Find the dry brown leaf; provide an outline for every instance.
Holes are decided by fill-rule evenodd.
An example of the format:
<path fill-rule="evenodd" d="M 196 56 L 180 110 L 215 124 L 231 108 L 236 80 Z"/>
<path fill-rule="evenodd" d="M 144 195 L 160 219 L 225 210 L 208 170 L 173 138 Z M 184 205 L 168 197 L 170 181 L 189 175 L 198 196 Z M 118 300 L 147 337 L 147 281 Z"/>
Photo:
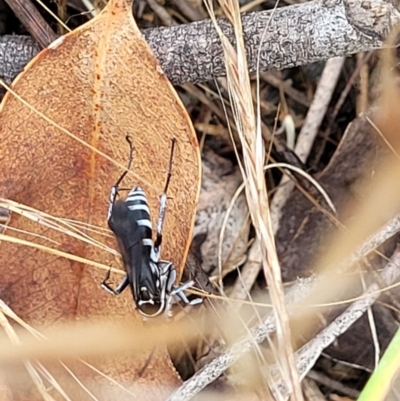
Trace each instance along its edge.
<path fill-rule="evenodd" d="M 140 33 L 133 19 L 129 1 L 114 0 L 93 20 L 54 43 L 36 57 L 13 83 L 12 88 L 31 108 L 8 92 L 0 108 L 0 196 L 25 204 L 55 216 L 70 218 L 105 228 L 110 189 L 126 165 L 129 149 L 125 139 L 126 134 L 132 135 L 135 148 L 133 167 L 122 185 L 129 188 L 139 184 L 147 192 L 154 224 L 158 214 L 158 201 L 164 187 L 172 138 L 177 138 L 177 147 L 174 156 L 172 177 L 168 193 L 170 197 L 164 226 L 162 258 L 175 262 L 180 278 L 189 246 L 199 188 L 200 165 L 197 140 L 189 119 L 180 101 Z M 36 249 L 3 241 L 0 246 L 0 282 L 1 298 L 29 323 L 53 325 L 60 320 L 109 317 L 133 318 L 142 324 L 133 308 L 132 296 L 128 291 L 119 297 L 113 297 L 99 288 L 105 271 L 54 256 Z M 145 364 L 148 356 L 101 361 L 95 366 L 126 385 L 137 384 L 134 390 L 139 389 L 147 382 L 146 400 L 163 398 L 179 381 L 164 350 L 156 351 L 144 373 L 138 378 L 137 373 Z M 122 269 L 122 261 L 111 254 L 13 214 L 9 226 L 48 237 L 61 244 L 57 249 Z M 7 234 L 45 245 L 50 243 L 40 238 L 6 229 Z M 112 159 L 108 159 L 69 136 L 69 132 Z M 115 239 L 98 236 L 94 237 L 116 249 Z M 104 399 L 99 386 L 94 386 L 100 400 Z M 82 375 L 92 376 L 88 368 Z"/>
<path fill-rule="evenodd" d="M 233 167 L 230 161 L 219 156 L 207 147 L 203 152 L 202 169 L 202 189 L 197 210 L 194 237 L 199 236 L 207 237 L 201 245 L 202 268 L 211 274 L 218 274 L 218 257 L 221 229 L 224 228 L 224 233 L 221 252 L 221 265 L 225 273 L 235 267 L 243 260 L 247 247 L 250 224 L 247 218 L 248 209 L 244 191 L 235 201 L 231 210 L 225 227 L 223 225 L 226 214 L 237 189 L 242 182 L 242 176 L 238 168 Z"/>

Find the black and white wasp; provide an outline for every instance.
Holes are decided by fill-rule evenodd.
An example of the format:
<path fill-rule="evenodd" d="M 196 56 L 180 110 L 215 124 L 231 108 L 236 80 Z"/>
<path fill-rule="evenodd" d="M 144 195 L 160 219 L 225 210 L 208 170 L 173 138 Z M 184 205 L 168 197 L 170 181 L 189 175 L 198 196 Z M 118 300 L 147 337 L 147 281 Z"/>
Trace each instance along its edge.
<path fill-rule="evenodd" d="M 149 207 L 145 193 L 141 187 L 136 187 L 131 190 L 125 200 L 121 199 L 116 200 L 119 190 L 126 190 L 118 187 L 132 165 L 134 148 L 128 135 L 126 139 L 130 147 L 130 153 L 127 167 L 110 191 L 110 203 L 108 211 L 108 225 L 116 236 L 125 267 L 127 273 L 115 290 L 107 283 L 111 270 L 109 270 L 100 286 L 111 294 L 118 295 L 130 285 L 135 303 L 140 313 L 146 317 L 156 317 L 168 309 L 173 295 L 178 295 L 181 300 L 188 304 L 196 304 L 202 301 L 198 298 L 190 302 L 183 291 L 194 285 L 192 281 L 176 286 L 174 284 L 176 277 L 176 269 L 172 262 L 160 259 L 162 236 L 162 228 L 165 215 L 167 199 L 167 192 L 172 173 L 172 162 L 176 139 L 172 140 L 168 172 L 164 191 L 160 198 L 159 213 L 156 232 L 156 239 L 154 243 L 152 237 L 152 226 Z"/>

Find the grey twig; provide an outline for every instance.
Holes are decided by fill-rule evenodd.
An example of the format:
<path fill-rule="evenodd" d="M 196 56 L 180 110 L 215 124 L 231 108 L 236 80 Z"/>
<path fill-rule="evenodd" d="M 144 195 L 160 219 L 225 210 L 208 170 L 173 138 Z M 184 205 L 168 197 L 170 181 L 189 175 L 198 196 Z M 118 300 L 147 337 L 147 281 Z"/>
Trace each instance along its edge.
<path fill-rule="evenodd" d="M 29 0 L 5 0 L 14 13 L 32 36 L 42 47 L 46 47 L 53 41 L 57 38 L 56 34 L 53 31 L 49 25 L 36 8 L 34 4 Z"/>
<path fill-rule="evenodd" d="M 357 0 L 315 0 L 308 2 L 277 9 L 272 15 L 271 11 L 252 13 L 243 15 L 244 34 L 250 71 L 255 72 L 257 55 L 264 29 L 267 30 L 261 45 L 260 62 L 261 70 L 286 68 L 315 62 L 338 56 L 343 56 L 382 47 L 384 39 L 394 24 L 400 21 L 400 11 L 388 0 L 380 0 L 361 2 Z M 143 34 L 167 75 L 174 84 L 205 82 L 225 74 L 223 52 L 219 38 L 210 20 L 204 20 L 189 24 L 143 30 Z M 0 39 L 0 76 L 9 81 L 32 56 L 38 51 L 38 47 L 29 39 L 16 36 L 6 36 Z M 233 41 L 232 26 L 226 20 L 219 20 L 220 24 L 225 34 Z"/>

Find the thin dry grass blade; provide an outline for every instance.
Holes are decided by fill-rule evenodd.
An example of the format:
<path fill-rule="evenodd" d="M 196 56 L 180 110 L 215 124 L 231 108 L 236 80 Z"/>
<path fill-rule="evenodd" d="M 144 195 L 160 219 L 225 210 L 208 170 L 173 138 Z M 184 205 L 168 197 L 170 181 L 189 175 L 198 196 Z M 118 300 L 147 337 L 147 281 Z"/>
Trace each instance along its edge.
<path fill-rule="evenodd" d="M 260 240 L 264 271 L 268 284 L 277 324 L 278 352 L 277 357 L 282 369 L 282 374 L 288 382 L 288 386 L 292 389 L 294 398 L 299 401 L 303 399 L 297 372 L 294 361 L 288 315 L 285 306 L 284 295 L 279 262 L 277 256 L 270 216 L 267 190 L 264 175 L 265 149 L 260 126 L 257 122 L 254 110 L 243 35 L 239 5 L 236 0 L 219 0 L 220 4 L 233 27 L 236 39 L 236 47 L 234 48 L 219 28 L 212 10 L 212 1 L 207 2 L 210 14 L 223 45 L 229 90 L 233 112 L 243 151 L 243 163 L 241 167 L 246 187 L 246 195 L 253 224 L 256 230 L 257 236 Z"/>

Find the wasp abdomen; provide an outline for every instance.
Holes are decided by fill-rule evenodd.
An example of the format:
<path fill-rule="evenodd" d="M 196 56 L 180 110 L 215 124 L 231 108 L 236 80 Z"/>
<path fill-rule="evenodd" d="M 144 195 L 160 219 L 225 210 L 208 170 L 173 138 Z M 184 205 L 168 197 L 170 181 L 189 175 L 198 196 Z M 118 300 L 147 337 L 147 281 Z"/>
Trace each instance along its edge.
<path fill-rule="evenodd" d="M 129 210 L 134 214 L 135 221 L 140 228 L 143 233 L 142 240 L 143 245 L 146 246 L 153 247 L 152 232 L 152 223 L 150 217 L 150 212 L 146 195 L 141 187 L 136 187 L 130 191 L 125 201 Z"/>

